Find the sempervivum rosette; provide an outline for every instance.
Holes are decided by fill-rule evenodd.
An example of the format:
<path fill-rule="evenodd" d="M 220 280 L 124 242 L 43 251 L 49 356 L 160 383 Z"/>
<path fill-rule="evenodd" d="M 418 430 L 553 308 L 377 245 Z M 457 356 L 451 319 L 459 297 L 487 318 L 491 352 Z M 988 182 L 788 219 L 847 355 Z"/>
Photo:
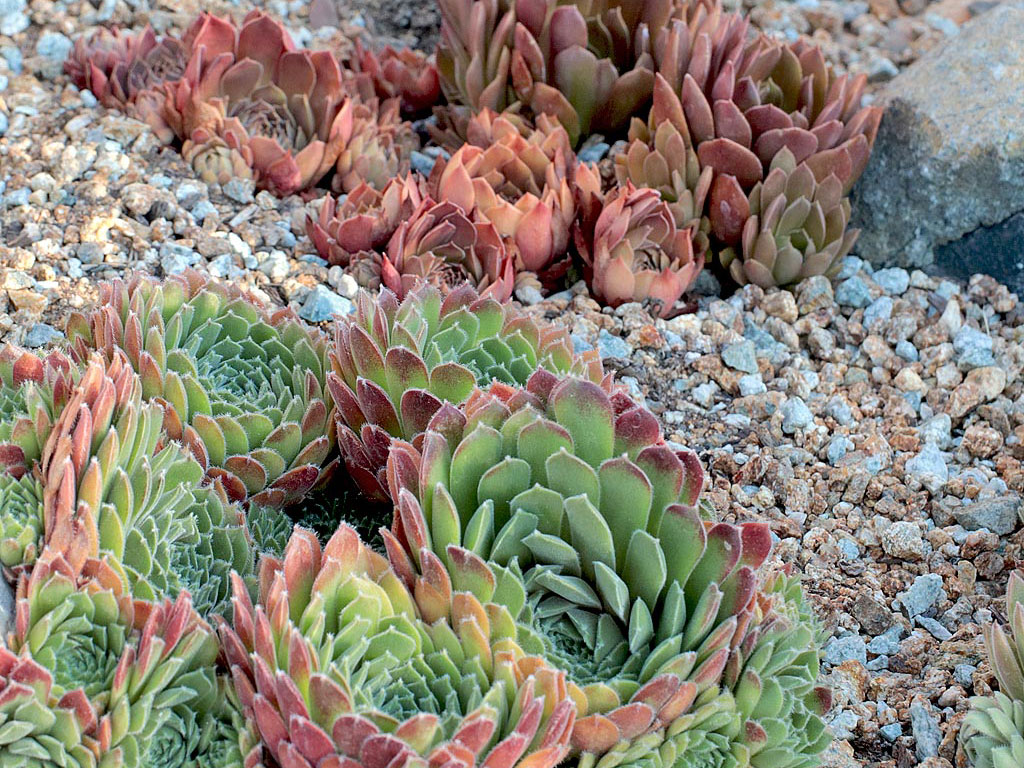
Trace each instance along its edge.
<path fill-rule="evenodd" d="M 267 558 L 262 562 L 260 601 L 254 606 L 243 586 L 237 586 L 233 629 L 224 624 L 221 636 L 241 703 L 258 728 L 264 755 L 250 752 L 250 762 L 287 766 L 356 767 L 441 765 L 464 768 L 553 768 L 567 755 L 575 711 L 566 694 L 564 676 L 500 638 L 512 620 L 504 606 L 483 603 L 467 592 L 456 592 L 437 561 L 414 592 L 406 588 L 389 568 L 385 559 L 362 544 L 354 530 L 343 524 L 323 548 L 312 533 L 297 528 L 281 561 Z"/>
<path fill-rule="evenodd" d="M 413 442 L 446 401 L 459 406 L 477 386 L 496 381 L 522 386 L 539 367 L 561 374 L 574 373 L 600 382 L 605 379 L 599 358 L 593 353 L 577 355 L 565 330 L 552 325 L 540 325 L 514 304 L 502 305 L 465 284 L 443 297 L 437 289 L 424 283 L 400 302 L 387 290 L 375 298 L 364 292 L 358 297 L 356 312 L 337 321 L 328 386 L 338 409 L 338 439 L 349 473 L 371 498 L 386 499 L 385 461 L 393 437 Z"/>
<path fill-rule="evenodd" d="M 580 214 L 575 231 L 576 244 L 584 264 L 586 278 L 593 296 L 601 302 L 613 307 L 631 301 L 651 303 L 656 313 L 662 317 L 670 316 L 676 302 L 694 282 L 704 266 L 704 254 L 695 253 L 692 227 L 678 228 L 672 211 L 656 190 L 648 188 L 635 188 L 631 183 L 602 195 L 600 180 L 596 171 L 581 163 L 576 172 L 577 193 L 580 199 Z"/>
<path fill-rule="evenodd" d="M 736 648 L 760 617 L 759 569 L 771 550 L 770 530 L 764 524 L 716 524 L 702 520 L 696 508 L 704 477 L 695 455 L 663 444 L 655 417 L 641 408 L 617 401 L 591 382 L 539 373 L 524 392 L 501 389 L 473 396 L 460 421 L 451 417 L 428 428 L 419 449 L 396 443 L 389 460 L 389 478 L 398 506 L 394 528 L 384 536 L 394 568 L 409 583 L 416 583 L 426 564 L 442 558 L 454 583 L 500 594 L 517 620 L 516 640 L 526 652 L 542 654 L 553 667 L 566 670 L 571 696 L 580 710 L 572 741 L 581 765 L 731 766 L 744 764 L 754 750 L 747 744 L 754 717 L 775 718 L 764 730 L 801 728 L 805 720 L 772 707 L 772 697 L 747 712 L 727 674 Z M 771 643 L 752 642 L 757 651 L 732 663 L 744 670 L 764 670 Z"/>
<path fill-rule="evenodd" d="M 422 280 L 449 289 L 468 282 L 486 294 L 502 301 L 509 299 L 515 286 L 516 266 L 514 257 L 507 249 L 493 223 L 450 200 L 438 202 L 427 196 L 408 219 L 402 222 L 391 238 L 384 253 L 366 252 L 355 255 L 350 265 L 353 276 L 363 287 L 374 288 L 386 287 L 401 298 Z"/>
<path fill-rule="evenodd" d="M 94 768 L 97 764 L 96 713 L 81 690 L 59 697 L 54 693 L 52 674 L 43 666 L 28 657 L 13 653 L 0 643 L 0 725 L 4 733 L 0 755 L 0 766 L 31 766 L 35 768 Z"/>
<path fill-rule="evenodd" d="M 317 220 L 307 216 L 306 231 L 320 255 L 332 265 L 347 266 L 356 255 L 366 258 L 371 252 L 383 249 L 403 221 L 407 220 L 420 205 L 423 199 L 421 178 L 411 174 L 402 178 L 394 178 L 380 191 L 364 183 L 348 193 L 342 201 L 329 194 L 324 197 Z"/>
<path fill-rule="evenodd" d="M 36 500 L 42 542 L 51 554 L 59 553 L 75 567 L 117 582 L 136 599 L 152 601 L 175 595 L 187 584 L 200 595 L 197 607 L 204 612 L 224 610 L 228 593 L 227 574 L 234 568 L 249 579 L 253 573 L 254 553 L 240 508 L 229 503 L 219 483 L 202 489 L 203 470 L 181 445 L 168 442 L 162 430 L 163 413 L 159 405 L 143 402 L 141 382 L 120 351 L 107 364 L 98 354 L 48 385 L 30 384 L 25 396 L 26 422 L 31 424 L 41 451 L 21 480 L 22 511 L 29 515 Z M 21 565 L 30 565 L 30 544 L 22 550 Z M 13 556 L 18 552 L 6 546 L 2 550 Z"/>
<path fill-rule="evenodd" d="M 975 696 L 970 701 L 971 708 L 964 720 L 960 735 L 960 742 L 971 764 L 977 768 L 1007 768 L 1021 764 L 1024 759 L 1024 651 L 1024 577 L 1019 570 L 1010 574 L 1004 608 L 1008 623 L 1007 629 L 995 622 L 984 627 L 985 645 L 989 661 L 998 684 L 998 691 L 989 697 Z"/>
<path fill-rule="evenodd" d="M 93 753 L 83 765 L 120 766 L 126 768 L 175 767 L 209 764 L 211 759 L 226 759 L 225 765 L 241 767 L 241 745 L 246 744 L 247 727 L 240 718 L 231 716 L 231 703 L 214 673 L 218 647 L 213 631 L 194 610 L 186 592 L 172 602 L 139 603 L 79 571 L 58 555 L 42 559 L 29 577 L 23 577 L 18 585 L 16 627 L 12 637 L 12 650 L 47 672 L 48 696 L 73 707 L 77 722 L 62 714 L 62 729 L 79 724 L 86 733 L 78 754 Z M 64 765 L 54 744 L 29 765 Z"/>
<path fill-rule="evenodd" d="M 284 27 L 260 11 L 249 13 L 238 28 L 228 24 L 217 36 L 193 47 L 183 77 L 170 87 L 159 112 L 149 116 L 150 123 L 167 125 L 183 144 L 182 153 L 207 181 L 224 183 L 237 175 L 252 178 L 258 185 L 279 194 L 290 194 L 315 184 L 333 168 L 339 154 L 352 135 L 354 105 L 343 86 L 340 66 L 331 52 L 297 49 Z"/>
<path fill-rule="evenodd" d="M 557 121 L 544 115 L 538 118 L 536 127 L 529 126 L 512 116 L 498 115 L 486 109 L 468 122 L 467 129 L 469 143 L 456 150 L 448 160 L 438 160 L 429 178 L 429 192 L 437 199 L 456 203 L 464 210 L 475 214 L 492 223 L 516 261 L 518 287 L 528 276 L 538 276 L 544 285 L 553 285 L 563 278 L 568 267 L 567 251 L 576 207 L 571 182 L 577 162 L 566 131 Z"/>
<path fill-rule="evenodd" d="M 74 314 L 68 322 L 68 335 L 79 358 L 96 348 L 109 357 L 122 350 L 141 378 L 143 397 L 157 400 L 164 408 L 164 425 L 171 438 L 187 445 L 210 477 L 220 479 L 232 500 L 251 498 L 255 503 L 282 506 L 298 500 L 331 472 L 331 401 L 325 390 L 328 344 L 321 332 L 308 328 L 289 310 L 272 311 L 234 287 L 216 283 L 194 272 L 159 283 L 141 278 L 101 286 L 101 306 L 89 314 Z"/>

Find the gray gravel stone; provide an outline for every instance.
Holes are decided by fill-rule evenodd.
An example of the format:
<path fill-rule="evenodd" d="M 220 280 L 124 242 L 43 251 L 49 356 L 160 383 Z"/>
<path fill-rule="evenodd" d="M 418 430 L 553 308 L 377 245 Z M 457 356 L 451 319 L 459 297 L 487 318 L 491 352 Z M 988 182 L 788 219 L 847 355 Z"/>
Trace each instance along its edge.
<path fill-rule="evenodd" d="M 906 462 L 906 471 L 909 476 L 918 480 L 922 486 L 929 490 L 932 494 L 936 494 L 948 480 L 948 466 L 938 447 L 933 443 L 927 443 L 920 453 Z"/>
<path fill-rule="evenodd" d="M 839 305 L 856 308 L 860 308 L 867 307 L 871 301 L 871 294 L 867 285 L 860 277 L 855 275 L 840 283 L 836 289 L 835 294 L 835 300 Z"/>
<path fill-rule="evenodd" d="M 783 415 L 782 427 L 784 433 L 789 434 L 793 434 L 798 430 L 805 429 L 813 423 L 813 415 L 801 398 L 797 397 L 793 397 L 788 399 L 781 407 L 782 417 Z"/>
<path fill-rule="evenodd" d="M 252 203 L 254 199 L 255 185 L 254 180 L 248 179 L 244 179 L 235 177 L 228 181 L 222 188 L 225 195 L 235 201 L 244 204 Z"/>
<path fill-rule="evenodd" d="M 336 294 L 324 285 L 318 285 L 310 291 L 298 313 L 300 317 L 311 322 L 321 322 L 330 320 L 332 316 L 348 314 L 353 308 L 353 303 L 349 300 Z"/>
<path fill-rule="evenodd" d="M 758 370 L 756 355 L 756 348 L 754 342 L 749 340 L 728 344 L 723 347 L 721 357 L 724 363 L 734 369 L 749 374 L 756 374 Z"/>
<path fill-rule="evenodd" d="M 937 718 L 932 712 L 931 706 L 925 701 L 919 697 L 915 697 L 910 707 L 911 728 L 916 744 L 915 751 L 917 759 L 921 761 L 938 756 L 938 750 L 942 740 L 942 734 Z"/>
<path fill-rule="evenodd" d="M 64 334 L 46 323 L 34 323 L 25 336 L 24 343 L 26 347 L 33 348 L 41 347 L 56 339 L 63 338 Z"/>
<path fill-rule="evenodd" d="M 885 740 L 891 743 L 894 742 L 902 736 L 903 731 L 901 723 L 895 722 L 880 727 L 879 732 Z"/>
<path fill-rule="evenodd" d="M 952 633 L 935 619 L 921 616 L 917 616 L 916 620 L 919 625 L 930 633 L 930 634 L 941 642 L 948 640 L 952 637 Z"/>
<path fill-rule="evenodd" d="M 826 646 L 824 660 L 829 665 L 836 666 L 850 660 L 855 660 L 864 665 L 867 661 L 867 648 L 863 637 L 858 634 L 850 634 L 845 636 L 833 638 Z"/>
<path fill-rule="evenodd" d="M 909 287 L 910 281 L 910 276 L 906 269 L 896 267 L 892 267 L 875 271 L 872 275 L 872 280 L 889 295 L 899 296 L 906 292 Z"/>
<path fill-rule="evenodd" d="M 844 435 L 837 435 L 832 438 L 827 449 L 827 457 L 830 464 L 834 467 L 848 452 L 854 448 L 854 444 L 849 438 Z"/>
<path fill-rule="evenodd" d="M 865 309 L 863 317 L 863 324 L 869 331 L 877 329 L 875 328 L 891 319 L 893 308 L 893 300 L 888 296 L 882 296 L 875 300 Z"/>
<path fill-rule="evenodd" d="M 918 433 L 922 442 L 935 444 L 940 449 L 946 449 L 951 442 L 952 419 L 947 413 L 940 413 L 923 422 L 918 428 Z"/>
<path fill-rule="evenodd" d="M 627 341 L 621 337 L 610 334 L 606 329 L 601 329 L 598 338 L 598 350 L 602 359 L 611 357 L 614 358 L 624 358 L 628 359 L 632 354 L 633 350 L 631 345 Z"/>
<path fill-rule="evenodd" d="M 910 587 L 906 591 L 898 593 L 898 599 L 907 613 L 911 617 L 926 613 L 937 603 L 946 599 L 946 593 L 943 587 L 943 579 L 939 574 L 930 573 L 917 576 Z"/>
<path fill-rule="evenodd" d="M 964 325 L 955 335 L 953 341 L 954 350 L 957 354 L 959 367 L 963 370 L 995 365 L 995 361 L 992 353 L 993 341 L 990 336 L 970 326 Z"/>
<path fill-rule="evenodd" d="M 971 532 L 984 528 L 998 535 L 1003 536 L 1013 533 L 1022 518 L 1022 501 L 1019 495 L 1012 493 L 1006 496 L 983 499 L 954 508 L 953 512 L 958 523 Z"/>
<path fill-rule="evenodd" d="M 763 393 L 768 390 L 759 374 L 748 374 L 740 378 L 739 383 L 740 394 L 744 397 Z"/>
<path fill-rule="evenodd" d="M 894 625 L 881 634 L 873 638 L 867 645 L 867 650 L 873 654 L 878 655 L 893 655 L 898 653 L 903 633 L 902 627 L 898 625 Z"/>

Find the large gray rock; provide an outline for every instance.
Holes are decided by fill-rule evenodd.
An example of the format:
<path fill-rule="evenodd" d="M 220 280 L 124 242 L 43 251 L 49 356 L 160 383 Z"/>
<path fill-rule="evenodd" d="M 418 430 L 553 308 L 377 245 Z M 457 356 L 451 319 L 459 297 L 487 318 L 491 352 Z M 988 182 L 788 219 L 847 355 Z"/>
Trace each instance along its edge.
<path fill-rule="evenodd" d="M 1024 203 L 1024 0 L 1000 3 L 962 28 L 960 34 L 933 50 L 890 82 L 880 96 L 887 108 L 869 167 L 853 191 L 854 225 L 863 229 L 855 251 L 871 262 L 923 268 L 940 273 L 961 276 L 984 271 L 1017 288 L 1024 288 L 1024 245 L 1018 235 Z"/>

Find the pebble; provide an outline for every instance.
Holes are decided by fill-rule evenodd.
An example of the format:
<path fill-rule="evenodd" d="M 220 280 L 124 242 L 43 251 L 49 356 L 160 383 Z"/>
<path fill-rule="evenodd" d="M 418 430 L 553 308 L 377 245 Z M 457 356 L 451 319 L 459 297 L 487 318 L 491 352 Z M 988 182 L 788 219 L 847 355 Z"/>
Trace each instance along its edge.
<path fill-rule="evenodd" d="M 912 732 L 915 740 L 915 753 L 919 762 L 938 756 L 939 745 L 942 741 L 942 733 L 936 717 L 932 713 L 931 706 L 919 697 L 915 697 L 910 706 L 910 716 Z"/>
<path fill-rule="evenodd" d="M 946 461 L 938 447 L 933 443 L 927 443 L 923 449 L 914 457 L 907 461 L 906 466 L 907 474 L 919 482 L 934 495 L 940 490 L 947 481 L 949 473 Z"/>
<path fill-rule="evenodd" d="M 767 388 L 759 374 L 749 374 L 744 376 L 740 377 L 738 386 L 739 386 L 740 395 L 745 397 L 748 396 L 760 394 L 767 392 Z"/>
<path fill-rule="evenodd" d="M 724 363 L 734 369 L 749 374 L 756 374 L 758 370 L 755 343 L 749 340 L 728 344 L 723 347 L 721 357 Z"/>
<path fill-rule="evenodd" d="M 948 414 L 940 413 L 924 421 L 918 428 L 918 434 L 922 442 L 935 445 L 939 449 L 947 449 L 951 443 L 952 420 Z"/>
<path fill-rule="evenodd" d="M 785 434 L 792 434 L 799 430 L 805 429 L 813 423 L 813 415 L 801 398 L 794 397 L 787 400 L 780 409 L 783 417 L 782 425 L 782 429 Z"/>
<path fill-rule="evenodd" d="M 899 593 L 898 598 L 902 606 L 911 618 L 927 612 L 937 603 L 946 599 L 946 592 L 943 588 L 942 578 L 939 574 L 928 573 L 917 576 L 910 587 L 905 591 Z"/>
<path fill-rule="evenodd" d="M 867 664 L 867 649 L 864 639 L 858 634 L 851 634 L 840 637 L 836 637 L 829 641 L 825 648 L 824 662 L 832 666 L 837 666 L 847 661 L 857 661 L 862 664 Z"/>
<path fill-rule="evenodd" d="M 962 370 L 966 370 L 994 365 L 995 361 L 992 353 L 993 347 L 993 340 L 989 335 L 969 326 L 964 325 L 956 334 L 953 341 L 954 349 L 957 355 L 958 365 Z"/>
<path fill-rule="evenodd" d="M 860 308 L 867 307 L 872 301 L 870 290 L 866 284 L 860 277 L 855 275 L 841 282 L 836 289 L 835 294 L 835 300 L 839 305 L 856 308 Z"/>
<path fill-rule="evenodd" d="M 894 625 L 880 634 L 874 637 L 867 645 L 867 650 L 871 653 L 877 655 L 894 655 L 899 652 L 903 631 L 900 626 Z"/>
<path fill-rule="evenodd" d="M 244 179 L 235 177 L 228 181 L 222 188 L 225 195 L 235 201 L 244 204 L 252 203 L 254 199 L 255 187 L 255 182 L 250 179 Z"/>
<path fill-rule="evenodd" d="M 998 535 L 1003 536 L 1013 533 L 1022 519 L 1023 508 L 1021 497 L 1015 493 L 1004 496 L 978 500 L 954 509 L 955 520 L 968 531 L 986 529 Z"/>
<path fill-rule="evenodd" d="M 335 315 L 345 315 L 352 311 L 354 305 L 350 300 L 340 296 L 321 284 L 316 286 L 310 291 L 298 313 L 300 317 L 310 322 L 323 322 L 329 320 Z"/>
<path fill-rule="evenodd" d="M 41 34 L 36 44 L 36 54 L 53 62 L 62 63 L 67 57 L 73 45 L 72 41 L 65 35 L 48 30 Z"/>
<path fill-rule="evenodd" d="M 873 301 L 864 311 L 863 320 L 863 326 L 869 330 L 874 330 L 891 319 L 893 308 L 893 300 L 888 296 L 882 296 Z"/>
<path fill-rule="evenodd" d="M 832 438 L 829 444 L 827 451 L 827 457 L 830 465 L 835 466 L 843 459 L 848 451 L 854 450 L 854 443 L 847 437 L 843 435 L 837 435 Z"/>
<path fill-rule="evenodd" d="M 903 733 L 902 724 L 895 722 L 880 727 L 879 732 L 886 741 L 893 743 L 901 737 Z"/>
<path fill-rule="evenodd" d="M 609 358 L 629 358 L 632 354 L 632 346 L 624 339 L 618 336 L 615 336 L 602 329 L 598 337 L 597 348 L 602 359 Z"/>
<path fill-rule="evenodd" d="M 917 616 L 915 620 L 917 621 L 918 625 L 925 629 L 934 637 L 940 641 L 950 640 L 953 634 L 935 619 L 922 616 Z"/>
<path fill-rule="evenodd" d="M 873 273 L 871 279 L 877 285 L 886 293 L 893 296 L 901 296 L 908 290 L 910 283 L 910 276 L 906 269 L 895 267 L 893 268 L 885 268 L 877 270 Z"/>
<path fill-rule="evenodd" d="M 920 529 L 916 524 L 906 521 L 898 521 L 893 523 L 882 534 L 882 547 L 886 554 L 892 557 L 913 560 L 921 560 L 925 554 L 925 544 Z"/>
<path fill-rule="evenodd" d="M 45 323 L 34 323 L 26 334 L 24 341 L 25 346 L 31 348 L 39 348 L 57 339 L 63 338 L 64 334 L 49 325 Z"/>

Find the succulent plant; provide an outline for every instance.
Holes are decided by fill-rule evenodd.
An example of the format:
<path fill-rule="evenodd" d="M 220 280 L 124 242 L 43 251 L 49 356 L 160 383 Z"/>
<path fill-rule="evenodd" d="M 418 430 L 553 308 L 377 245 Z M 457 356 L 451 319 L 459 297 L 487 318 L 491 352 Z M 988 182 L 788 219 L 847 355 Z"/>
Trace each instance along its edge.
<path fill-rule="evenodd" d="M 791 717 L 792 695 L 781 705 L 767 691 L 759 705 L 754 684 L 778 669 L 811 669 L 811 688 L 818 658 L 807 632 L 786 634 L 789 625 L 762 623 L 760 636 L 750 636 L 767 599 L 758 595 L 760 567 L 771 551 L 771 533 L 764 523 L 733 525 L 702 520 L 696 508 L 704 477 L 695 454 L 675 451 L 662 441 L 657 421 L 647 410 L 610 396 L 594 383 L 540 372 L 531 379 L 525 391 L 477 392 L 465 407 L 462 420 L 447 415 L 427 428 L 421 449 L 397 442 L 389 456 L 388 476 L 397 507 L 394 527 L 384 536 L 392 566 L 408 585 L 417 584 L 429 562 L 441 558 L 457 587 L 508 606 L 517 623 L 514 636 L 526 653 L 542 654 L 553 667 L 567 670 L 570 694 L 580 710 L 572 741 L 583 765 L 602 764 L 604 753 L 618 754 L 609 763 L 643 764 L 651 750 L 686 755 L 684 765 L 727 765 L 768 742 L 778 753 L 807 736 L 791 734 L 808 722 L 802 713 Z M 778 684 L 805 695 L 803 679 Z M 738 682 L 731 691 L 730 666 Z"/>
<path fill-rule="evenodd" d="M 102 766 L 194 765 L 186 759 L 176 763 L 168 749 L 173 733 L 190 743 L 175 747 L 180 755 L 186 750 L 195 753 L 203 740 L 192 740 L 192 730 L 210 726 L 199 723 L 184 729 L 174 721 L 183 717 L 183 706 L 208 715 L 220 699 L 214 665 L 218 651 L 215 633 L 194 611 L 188 593 L 153 603 L 136 601 L 119 592 L 119 584 L 108 585 L 75 568 L 57 554 L 40 560 L 29 576 L 23 576 L 18 585 L 16 619 L 11 649 L 45 669 L 52 677 L 51 696 L 77 702 L 82 715 L 91 706 L 95 719 L 95 752 Z"/>
<path fill-rule="evenodd" d="M 360 254 L 351 262 L 350 270 L 359 284 L 369 288 L 385 287 L 402 298 L 421 280 L 440 286 L 453 287 L 468 282 L 486 294 L 502 301 L 510 299 L 515 285 L 516 273 L 514 257 L 509 253 L 493 224 L 481 218 L 473 217 L 458 204 L 450 201 L 437 202 L 426 196 L 408 220 L 402 222 L 392 237 L 384 253 L 366 252 Z"/>
<path fill-rule="evenodd" d="M 78 38 L 64 64 L 64 69 L 78 88 L 90 90 L 104 106 L 128 111 L 140 94 L 160 85 L 177 81 L 184 75 L 188 52 L 182 41 L 172 36 L 166 36 L 158 40 L 149 26 L 137 34 L 126 34 L 117 29 L 100 29 L 91 35 Z"/>
<path fill-rule="evenodd" d="M 665 78 L 658 77 L 654 88 L 653 103 L 647 123 L 634 117 L 629 130 L 629 143 L 625 151 L 615 156 L 615 174 L 620 187 L 630 183 L 639 188 L 644 187 L 656 189 L 667 203 L 678 228 L 690 228 L 693 233 L 694 249 L 698 257 L 706 253 L 709 245 L 708 232 L 711 225 L 705 214 L 706 201 L 713 179 L 713 168 L 702 166 L 691 144 L 684 116 Z"/>
<path fill-rule="evenodd" d="M 595 299 L 610 306 L 632 301 L 653 303 L 657 314 L 665 318 L 671 314 L 675 303 L 693 283 L 704 266 L 704 256 L 695 254 L 691 228 L 678 229 L 672 211 L 655 189 L 633 187 L 631 183 L 602 195 L 599 175 L 582 163 L 576 173 L 577 192 L 580 198 L 580 213 L 575 232 L 576 245 L 584 264 L 586 280 Z"/>
<path fill-rule="evenodd" d="M 79 359 L 98 349 L 110 358 L 122 350 L 141 379 L 143 398 L 156 400 L 164 409 L 164 425 L 171 439 L 184 442 L 211 478 L 221 480 L 230 498 L 279 507 L 295 502 L 332 472 L 331 446 L 332 404 L 324 388 L 328 362 L 328 344 L 322 334 L 305 326 L 290 310 L 271 311 L 233 286 L 215 283 L 193 271 L 158 283 L 141 278 L 101 285 L 100 307 L 87 315 L 79 313 L 69 319 L 67 334 Z"/>
<path fill-rule="evenodd" d="M 1013 571 L 1010 576 L 1006 594 L 1005 613 L 1009 623 L 1007 629 L 995 622 L 984 626 L 984 639 L 989 662 L 1000 689 L 991 697 L 975 696 L 970 701 L 970 709 L 963 722 L 960 733 L 960 742 L 973 768 L 1006 768 L 1020 764 L 1024 757 L 1024 654 L 1021 643 L 1024 638 L 1024 574 L 1020 571 Z"/>
<path fill-rule="evenodd" d="M 557 118 L 567 130 L 574 145 L 593 132 L 614 133 L 627 125 L 631 116 L 649 101 L 653 87 L 654 63 L 648 52 L 633 47 L 634 41 L 644 39 L 650 32 L 644 16 L 651 11 L 658 14 L 663 4 L 628 4 L 637 14 L 628 14 L 636 28 L 628 29 L 621 3 L 605 14 L 592 16 L 590 27 L 600 26 L 610 35 L 602 39 L 588 31 L 588 20 L 576 3 L 562 4 L 555 0 L 515 0 L 516 24 L 513 39 L 510 72 L 511 85 L 517 98 L 535 114 L 548 114 Z M 593 3 L 590 11 L 599 11 L 611 4 Z M 665 22 L 658 20 L 652 30 Z"/>
<path fill-rule="evenodd" d="M 464 210 L 482 217 L 492 223 L 516 261 L 518 283 L 522 283 L 524 273 L 536 274 L 545 285 L 553 285 L 563 277 L 569 265 L 567 253 L 576 206 L 570 183 L 577 163 L 566 132 L 554 119 L 541 114 L 534 129 L 517 120 L 485 110 L 467 123 L 467 133 L 470 143 L 456 150 L 450 159 L 436 163 L 428 183 L 428 190 L 435 199 L 455 202 Z"/>
<path fill-rule="evenodd" d="M 40 436 L 33 419 L 29 398 L 35 387 L 48 387 L 57 400 L 66 397 L 68 382 L 65 378 L 71 361 L 59 353 L 52 353 L 45 359 L 7 344 L 0 352 L 0 507 L 4 513 L 0 518 L 0 565 L 15 570 L 33 563 L 41 550 L 44 536 L 43 486 L 30 471 L 42 452 Z M 44 421 L 50 421 L 47 413 Z"/>
<path fill-rule="evenodd" d="M 378 52 L 365 48 L 357 41 L 356 59 L 362 72 L 370 76 L 378 96 L 382 99 L 399 99 L 403 113 L 414 116 L 429 111 L 440 103 L 441 96 L 440 82 L 437 70 L 433 63 L 424 53 L 407 48 L 400 50 L 387 46 Z"/>
<path fill-rule="evenodd" d="M 842 258 L 851 250 L 860 230 L 847 230 L 851 204 L 843 196 L 842 181 L 832 172 L 822 179 L 816 179 L 810 163 L 798 163 L 789 148 L 783 148 L 774 156 L 766 179 L 756 184 L 748 197 L 733 197 L 728 184 L 719 184 L 725 178 L 720 176 L 711 189 L 711 206 L 713 211 L 730 210 L 734 215 L 720 218 L 712 214 L 712 230 L 724 243 L 735 239 L 733 227 L 743 221 L 738 244 L 719 251 L 720 261 L 738 284 L 754 283 L 762 287 L 789 286 L 813 275 L 834 276 L 840 268 Z"/>
<path fill-rule="evenodd" d="M 450 103 L 477 111 L 487 108 L 500 112 L 510 105 L 509 80 L 512 56 L 510 47 L 516 22 L 515 13 L 508 0 L 440 0 L 438 5 L 441 16 L 441 39 L 437 52 L 437 66 L 442 90 Z"/>
<path fill-rule="evenodd" d="M 593 352 L 577 356 L 566 331 L 555 326 L 540 326 L 514 305 L 479 296 L 470 285 L 462 285 L 443 297 L 435 287 L 425 284 L 416 288 L 401 303 L 386 289 L 376 299 L 364 292 L 357 299 L 355 312 L 337 322 L 328 386 L 338 407 L 338 439 L 349 473 L 370 498 L 386 499 L 385 465 L 392 437 L 413 441 L 446 402 L 457 406 L 466 400 L 476 386 L 496 381 L 522 386 L 539 367 L 561 374 L 572 373 L 600 382 L 605 379 L 599 358 Z"/>
<path fill-rule="evenodd" d="M 501 605 L 482 603 L 470 594 L 454 592 L 442 568 L 430 572 L 415 592 L 406 589 L 380 556 L 363 545 L 353 529 L 343 524 L 323 548 L 312 533 L 296 528 L 282 561 L 263 559 L 259 602 L 254 607 L 244 586 L 236 583 L 234 629 L 222 624 L 224 649 L 244 711 L 257 725 L 267 759 L 279 765 L 374 766 L 385 760 L 392 766 L 443 765 L 534 768 L 552 768 L 567 754 L 575 709 L 566 696 L 565 677 L 493 636 L 512 619 Z M 254 752 L 248 758 L 258 763 L 261 754 Z"/>
<path fill-rule="evenodd" d="M 398 99 L 393 99 L 380 102 L 373 100 L 352 102 L 352 127 L 338 155 L 332 185 L 335 192 L 351 192 L 364 183 L 381 190 L 395 178 L 409 173 L 411 152 L 418 147 L 418 140 L 409 123 L 400 118 Z"/>
<path fill-rule="evenodd" d="M 804 600 L 799 581 L 788 567 L 765 576 L 757 598 L 758 606 L 746 635 L 733 649 L 724 676 L 726 686 L 732 691 L 745 723 L 738 740 L 749 750 L 751 768 L 811 768 L 820 764 L 820 755 L 832 741 L 822 717 L 831 706 L 831 691 L 817 684 L 824 633 L 811 608 Z"/>
<path fill-rule="evenodd" d="M 261 187 L 283 196 L 314 185 L 330 171 L 353 134 L 355 105 L 343 86 L 340 66 L 331 52 L 298 50 L 283 27 L 261 11 L 249 12 L 238 29 L 221 20 L 216 35 L 192 45 L 184 76 L 170 87 L 158 109 L 148 111 L 145 117 L 161 135 L 169 132 L 183 142 L 182 152 L 206 181 L 223 183 L 235 176 L 251 178 Z"/>
<path fill-rule="evenodd" d="M 96 720 L 95 710 L 80 690 L 58 698 L 53 692 L 53 684 L 51 672 L 29 657 L 17 655 L 0 643 L 0 727 L 3 735 L 0 739 L 0 764 L 3 768 L 20 768 L 25 765 L 34 768 L 96 768 L 98 747 L 95 736 Z"/>
<path fill-rule="evenodd" d="M 372 252 L 382 250 L 403 221 L 407 220 L 423 201 L 421 179 L 411 174 L 403 178 L 394 178 L 380 191 L 364 183 L 349 192 L 342 201 L 329 194 L 324 196 L 317 220 L 307 217 L 306 226 L 307 233 L 320 255 L 332 265 L 348 266 L 355 254 L 369 259 Z"/>

